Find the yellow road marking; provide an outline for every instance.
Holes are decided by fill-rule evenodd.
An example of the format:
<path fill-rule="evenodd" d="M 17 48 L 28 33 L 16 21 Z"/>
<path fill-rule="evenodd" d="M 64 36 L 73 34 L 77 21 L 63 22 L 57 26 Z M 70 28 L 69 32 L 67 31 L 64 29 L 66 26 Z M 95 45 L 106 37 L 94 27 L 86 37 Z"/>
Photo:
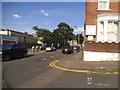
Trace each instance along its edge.
<path fill-rule="evenodd" d="M 48 65 L 54 68 L 56 68 L 62 70 L 76 72 L 86 73 L 90 73 L 103 74 L 119 74 L 120 72 L 100 72 L 87 70 L 78 70 L 65 68 L 57 66 L 56 63 L 60 62 L 58 61 L 60 60 L 56 60 L 52 62 Z"/>

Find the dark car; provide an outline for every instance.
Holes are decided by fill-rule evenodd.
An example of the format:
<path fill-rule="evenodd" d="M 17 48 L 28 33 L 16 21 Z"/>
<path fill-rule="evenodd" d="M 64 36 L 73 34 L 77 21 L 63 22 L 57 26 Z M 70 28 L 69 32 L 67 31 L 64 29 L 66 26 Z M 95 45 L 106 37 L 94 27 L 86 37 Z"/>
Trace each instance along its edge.
<path fill-rule="evenodd" d="M 80 51 L 80 47 L 78 46 L 73 46 L 73 50 L 76 50 L 78 53 Z"/>
<path fill-rule="evenodd" d="M 26 56 L 28 52 L 28 48 L 24 45 L 18 44 L 15 44 L 11 45 L 6 45 L 2 46 L 2 60 L 6 60 L 7 61 L 11 59 L 16 58 L 25 57 Z"/>
<path fill-rule="evenodd" d="M 73 51 L 73 47 L 69 46 L 64 46 L 62 49 L 62 53 L 65 54 L 69 54 L 73 53 L 74 49 Z"/>

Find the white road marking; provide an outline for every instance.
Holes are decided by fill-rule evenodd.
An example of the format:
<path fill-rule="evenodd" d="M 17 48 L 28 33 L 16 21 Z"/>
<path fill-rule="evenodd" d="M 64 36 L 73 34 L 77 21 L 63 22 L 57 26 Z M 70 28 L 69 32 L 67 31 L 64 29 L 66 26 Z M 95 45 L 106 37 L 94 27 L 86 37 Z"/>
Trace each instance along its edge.
<path fill-rule="evenodd" d="M 95 84 L 93 85 L 104 86 L 110 86 L 110 84 Z"/>
<path fill-rule="evenodd" d="M 43 58 L 43 60 L 47 60 L 47 58 Z"/>
<path fill-rule="evenodd" d="M 25 73 L 22 74 L 25 75 L 29 74 L 29 72 L 25 72 Z"/>
<path fill-rule="evenodd" d="M 87 84 L 92 84 L 92 77 L 87 77 Z"/>

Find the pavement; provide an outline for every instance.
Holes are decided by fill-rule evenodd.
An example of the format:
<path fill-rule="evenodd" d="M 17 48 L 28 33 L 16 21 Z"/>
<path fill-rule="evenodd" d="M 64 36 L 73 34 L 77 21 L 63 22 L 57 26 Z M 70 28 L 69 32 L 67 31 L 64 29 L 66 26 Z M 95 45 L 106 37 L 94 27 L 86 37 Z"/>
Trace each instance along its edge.
<path fill-rule="evenodd" d="M 120 62 L 116 61 L 83 61 L 83 53 L 82 49 L 79 53 L 72 55 L 69 56 L 69 57 L 62 59 L 64 60 L 59 60 L 59 62 L 55 64 L 59 67 L 61 67 L 74 70 L 86 70 L 98 72 L 117 72 L 118 75 L 119 70 L 118 72 L 118 68 L 120 68 L 118 64 Z"/>
<path fill-rule="evenodd" d="M 36 55 L 37 54 L 45 52 L 45 50 L 40 50 L 39 48 L 38 52 L 34 51 L 36 52 L 32 52 L 32 49 L 28 49 L 28 54 Z"/>

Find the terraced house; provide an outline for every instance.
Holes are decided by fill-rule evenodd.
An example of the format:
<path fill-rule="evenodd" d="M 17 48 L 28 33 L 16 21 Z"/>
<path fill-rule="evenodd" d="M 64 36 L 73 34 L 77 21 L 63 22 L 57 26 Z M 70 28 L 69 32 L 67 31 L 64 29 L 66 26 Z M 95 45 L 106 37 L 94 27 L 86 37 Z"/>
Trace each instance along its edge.
<path fill-rule="evenodd" d="M 84 59 L 86 61 L 116 61 L 120 60 L 120 27 L 120 1 L 118 0 L 86 0 L 86 12 L 85 29 L 85 34 L 84 38 L 85 42 Z"/>

